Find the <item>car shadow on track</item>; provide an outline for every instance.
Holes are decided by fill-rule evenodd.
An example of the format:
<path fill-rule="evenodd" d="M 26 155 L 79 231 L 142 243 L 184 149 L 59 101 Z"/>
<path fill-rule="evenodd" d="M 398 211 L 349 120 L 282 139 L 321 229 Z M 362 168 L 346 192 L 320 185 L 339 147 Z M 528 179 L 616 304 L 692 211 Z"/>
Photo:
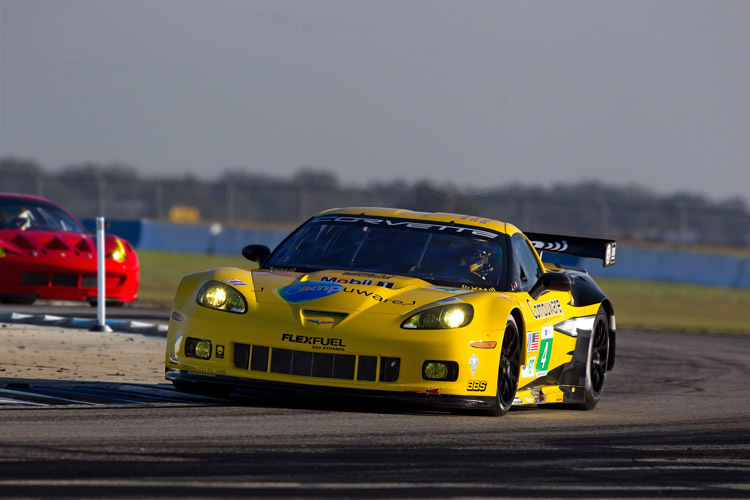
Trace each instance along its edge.
<path fill-rule="evenodd" d="M 444 409 L 431 407 L 422 404 L 397 400 L 335 396 L 312 393 L 273 392 L 240 388 L 226 394 L 195 393 L 178 391 L 170 383 L 150 384 L 121 382 L 77 381 L 42 379 L 0 378 L 0 409 L 37 407 L 146 406 L 177 405 L 204 406 L 241 406 L 252 408 L 287 409 L 291 410 L 394 415 L 475 415 L 482 414 L 475 410 Z M 512 408 L 513 413 L 526 411 L 526 408 Z"/>

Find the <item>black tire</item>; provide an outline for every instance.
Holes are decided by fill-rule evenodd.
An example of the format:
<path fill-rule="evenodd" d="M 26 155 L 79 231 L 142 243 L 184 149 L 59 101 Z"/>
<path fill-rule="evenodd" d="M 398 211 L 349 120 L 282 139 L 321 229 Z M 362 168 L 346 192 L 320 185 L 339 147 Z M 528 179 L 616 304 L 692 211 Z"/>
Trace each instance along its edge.
<path fill-rule="evenodd" d="M 509 316 L 504 333 L 498 372 L 496 400 L 493 408 L 486 412 L 492 416 L 503 416 L 509 411 L 513 403 L 518 386 L 520 370 L 521 340 L 517 324 L 513 316 Z"/>
<path fill-rule="evenodd" d="M 589 347 L 586 367 L 585 388 L 585 402 L 574 407 L 583 410 L 593 410 L 600 400 L 607 371 L 607 367 L 609 359 L 609 341 L 610 341 L 608 321 L 604 309 L 600 307 L 595 317 Z"/>

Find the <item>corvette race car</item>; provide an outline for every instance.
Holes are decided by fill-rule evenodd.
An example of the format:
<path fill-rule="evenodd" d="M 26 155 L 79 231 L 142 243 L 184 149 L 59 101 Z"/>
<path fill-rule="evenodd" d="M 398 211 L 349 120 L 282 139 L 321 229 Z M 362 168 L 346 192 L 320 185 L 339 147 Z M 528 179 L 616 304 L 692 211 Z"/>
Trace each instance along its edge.
<path fill-rule="evenodd" d="M 583 269 L 543 263 L 538 252 L 556 251 L 602 260 L 605 266 L 615 264 L 615 241 L 524 233 L 511 224 L 469 216 L 378 208 L 345 208 L 321 212 L 290 234 L 273 252 L 264 245 L 247 245 L 242 254 L 260 266 L 256 269 L 221 268 L 185 276 L 178 287 L 172 307 L 165 352 L 166 376 L 178 390 L 193 392 L 225 391 L 237 386 L 261 389 L 396 398 L 447 408 L 473 409 L 493 415 L 504 415 L 512 406 L 557 403 L 592 410 L 600 399 L 607 371 L 613 368 L 615 356 L 615 318 L 612 304 Z"/>
<path fill-rule="evenodd" d="M 18 194 L 0 193 L 0 301 L 31 304 L 37 299 L 85 300 L 94 305 L 98 299 L 96 236 L 89 233 L 76 218 L 59 206 L 48 200 L 38 197 Z M 108 305 L 134 301 L 137 296 L 139 281 L 139 260 L 134 250 L 128 241 L 106 233 L 105 245 L 106 297 Z"/>

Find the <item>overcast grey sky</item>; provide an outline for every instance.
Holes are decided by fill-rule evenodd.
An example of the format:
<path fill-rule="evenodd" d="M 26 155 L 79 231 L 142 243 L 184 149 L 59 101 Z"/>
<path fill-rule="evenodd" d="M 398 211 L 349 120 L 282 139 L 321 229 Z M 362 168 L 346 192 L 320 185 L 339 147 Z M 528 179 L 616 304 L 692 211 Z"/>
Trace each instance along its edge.
<path fill-rule="evenodd" d="M 750 0 L 705 0 L 613 1 L 267 0 L 0 0 L 0 155 L 34 159 L 50 170 L 87 162 L 130 164 L 145 175 L 190 173 L 207 179 L 230 167 L 288 177 L 305 165 L 334 171 L 343 183 L 360 185 L 373 181 L 429 179 L 466 188 L 518 183 L 549 186 L 554 183 L 596 180 L 617 185 L 638 184 L 662 193 L 689 191 L 719 199 L 750 196 Z"/>

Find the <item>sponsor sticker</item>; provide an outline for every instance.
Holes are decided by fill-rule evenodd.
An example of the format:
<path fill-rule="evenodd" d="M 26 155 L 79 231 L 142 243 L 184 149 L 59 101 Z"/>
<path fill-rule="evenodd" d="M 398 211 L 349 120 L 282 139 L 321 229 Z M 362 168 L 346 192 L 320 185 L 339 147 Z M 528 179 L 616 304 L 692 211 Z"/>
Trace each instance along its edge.
<path fill-rule="evenodd" d="M 472 376 L 476 375 L 475 374 L 479 363 L 479 358 L 475 355 L 477 354 L 472 354 L 471 358 L 469 360 L 470 368 L 471 366 Z"/>
<path fill-rule="evenodd" d="M 223 281 L 228 284 L 235 286 L 248 286 L 246 283 L 239 279 L 234 278 L 224 279 Z"/>
<path fill-rule="evenodd" d="M 429 223 L 406 220 L 395 220 L 366 217 L 352 216 L 321 216 L 316 219 L 316 222 L 350 223 L 360 225 L 365 224 L 377 226 L 396 227 L 403 227 L 411 229 L 424 230 L 435 232 L 442 232 L 454 234 L 465 234 L 468 236 L 474 236 L 491 239 L 498 237 L 498 233 L 482 230 L 476 228 L 452 224 L 448 225 L 437 223 Z"/>
<path fill-rule="evenodd" d="M 527 332 L 527 346 L 528 344 L 527 352 L 535 352 L 539 350 L 541 336 L 540 332 Z"/>
<path fill-rule="evenodd" d="M 344 287 L 340 284 L 317 281 L 306 281 L 283 287 L 278 289 L 278 293 L 286 302 L 293 303 L 308 302 L 333 295 L 341 291 Z"/>
<path fill-rule="evenodd" d="M 339 351 L 344 351 L 346 346 L 341 338 L 313 337 L 304 335 L 282 334 L 281 338 L 282 342 L 289 342 L 309 345 L 313 349 Z"/>
<path fill-rule="evenodd" d="M 523 365 L 521 369 L 521 374 L 523 378 L 535 378 L 535 371 L 536 357 L 530 357 L 527 365 Z"/>
<path fill-rule="evenodd" d="M 541 341 L 539 350 L 539 354 L 535 368 L 537 377 L 545 376 L 548 372 L 551 357 L 551 353 L 553 342 L 553 336 L 554 329 L 550 326 L 543 328 L 541 334 Z"/>
<path fill-rule="evenodd" d="M 484 392 L 487 386 L 487 382 L 483 380 L 469 380 L 467 384 L 466 390 L 470 392 Z"/>
<path fill-rule="evenodd" d="M 562 307 L 558 299 L 550 300 L 552 301 L 541 302 L 534 304 L 531 300 L 527 299 L 527 303 L 535 319 L 541 319 L 561 315 L 563 314 Z"/>
<path fill-rule="evenodd" d="M 322 282 L 357 285 L 372 286 L 376 286 L 388 288 L 394 288 L 395 282 L 373 280 L 373 279 L 340 278 L 334 277 L 327 277 L 325 276 L 321 278 Z"/>

